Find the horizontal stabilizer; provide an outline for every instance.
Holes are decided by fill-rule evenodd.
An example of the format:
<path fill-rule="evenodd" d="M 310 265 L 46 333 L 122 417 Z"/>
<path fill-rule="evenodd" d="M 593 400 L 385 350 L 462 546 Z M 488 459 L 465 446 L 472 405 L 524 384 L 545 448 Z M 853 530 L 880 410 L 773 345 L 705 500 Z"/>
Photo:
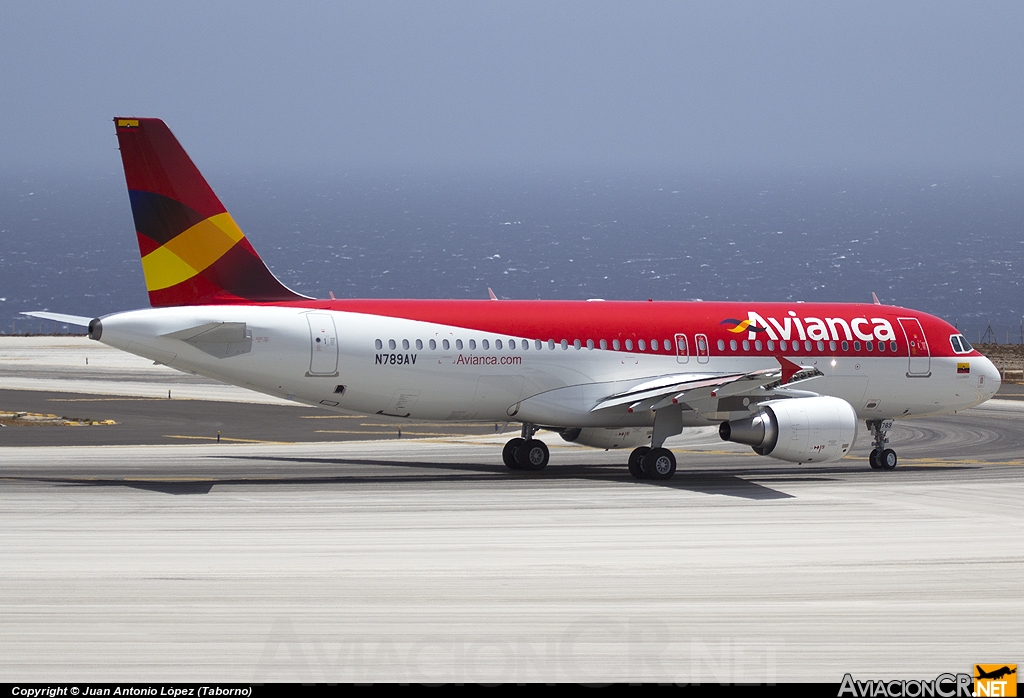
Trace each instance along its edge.
<path fill-rule="evenodd" d="M 21 312 L 20 314 L 32 317 L 49 320 L 86 327 L 88 327 L 90 323 L 94 318 L 81 316 L 41 311 L 30 311 L 28 312 Z"/>
<path fill-rule="evenodd" d="M 163 337 L 180 340 L 190 344 L 200 350 L 217 358 L 226 358 L 251 352 L 252 346 L 252 333 L 243 322 L 213 322 L 163 335 Z"/>

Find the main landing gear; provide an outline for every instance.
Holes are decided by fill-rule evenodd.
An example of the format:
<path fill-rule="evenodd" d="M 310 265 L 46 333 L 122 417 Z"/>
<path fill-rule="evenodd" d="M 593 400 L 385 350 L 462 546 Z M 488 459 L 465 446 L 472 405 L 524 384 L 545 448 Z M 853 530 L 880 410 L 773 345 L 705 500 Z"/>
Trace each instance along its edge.
<path fill-rule="evenodd" d="M 672 477 L 676 470 L 676 460 L 674 455 L 670 450 L 662 448 L 638 447 L 631 452 L 628 463 L 630 474 L 636 479 L 666 480 Z"/>
<path fill-rule="evenodd" d="M 545 468 L 549 460 L 549 451 L 544 441 L 532 438 L 538 429 L 534 424 L 524 424 L 522 430 L 522 437 L 514 438 L 507 442 L 503 449 L 502 455 L 504 464 L 510 469 L 515 470 L 540 471 Z"/>
<path fill-rule="evenodd" d="M 679 407 L 666 407 L 656 413 L 651 447 L 638 447 L 631 452 L 628 462 L 629 473 L 636 479 L 667 480 L 674 476 L 676 469 L 676 460 L 674 454 L 663 446 L 665 439 L 682 432 L 682 413 Z"/>
<path fill-rule="evenodd" d="M 894 470 L 898 460 L 896 452 L 892 449 L 886 447 L 888 440 L 886 433 L 892 426 L 892 420 L 868 420 L 866 424 L 872 435 L 872 450 L 869 457 L 869 461 L 871 469 L 886 470 Z"/>

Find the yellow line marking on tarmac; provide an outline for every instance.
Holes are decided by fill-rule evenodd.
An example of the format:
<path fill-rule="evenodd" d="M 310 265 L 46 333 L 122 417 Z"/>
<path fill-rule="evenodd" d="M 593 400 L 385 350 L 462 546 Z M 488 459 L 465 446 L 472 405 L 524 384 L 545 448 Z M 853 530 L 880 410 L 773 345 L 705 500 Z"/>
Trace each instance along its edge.
<path fill-rule="evenodd" d="M 47 401 L 60 402 L 83 402 L 106 401 L 167 401 L 166 397 L 131 397 L 128 396 L 124 397 L 94 398 L 69 399 L 71 398 L 48 398 Z"/>
<path fill-rule="evenodd" d="M 376 435 L 380 434 L 395 435 L 397 430 L 382 431 L 370 430 L 317 430 L 313 433 L 338 434 L 367 434 Z M 402 436 L 446 436 L 449 434 L 433 432 L 420 432 L 405 430 Z M 453 436 L 459 436 L 454 433 Z"/>
<path fill-rule="evenodd" d="M 226 437 L 220 437 L 221 441 L 239 442 L 246 443 L 292 444 L 297 443 L 292 441 L 279 441 L 260 439 L 249 439 Z M 175 435 L 163 435 L 164 438 L 188 439 L 201 440 L 208 440 L 217 441 L 218 437 L 214 436 Z"/>
<path fill-rule="evenodd" d="M 366 419 L 366 415 L 304 415 L 299 418 L 306 419 Z"/>

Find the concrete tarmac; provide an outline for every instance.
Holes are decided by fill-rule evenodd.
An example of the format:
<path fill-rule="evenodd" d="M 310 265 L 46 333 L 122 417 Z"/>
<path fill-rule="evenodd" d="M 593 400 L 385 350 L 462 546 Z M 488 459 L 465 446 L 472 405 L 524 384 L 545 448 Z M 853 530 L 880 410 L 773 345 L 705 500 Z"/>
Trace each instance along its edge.
<path fill-rule="evenodd" d="M 625 471 L 626 452 L 578 448 L 548 433 L 552 464 L 542 473 L 516 473 L 502 467 L 499 448 L 508 435 L 447 435 L 418 439 L 287 443 L 172 439 L 147 445 L 0 447 L 0 681 L 658 681 L 692 683 L 838 681 L 849 671 L 858 679 L 933 678 L 940 672 L 967 672 L 975 662 L 1020 662 L 1024 649 L 1014 622 L 1024 611 L 1024 466 L 1024 402 L 995 400 L 957 415 L 899 422 L 890 434 L 901 463 L 892 473 L 867 468 L 868 437 L 862 429 L 852 456 L 830 465 L 802 466 L 756 456 L 744 447 L 720 442 L 714 429 L 689 430 L 670 441 L 681 468 L 668 483 L 636 482 Z M 256 407 L 281 410 L 282 430 L 309 422 L 306 408 L 194 400 L 102 401 L 84 392 L 75 416 L 115 416 L 176 423 L 177 432 L 221 413 L 241 429 L 247 413 L 257 426 L 269 419 Z M 0 442 L 16 429 L 55 433 L 63 445 L 78 431 L 114 435 L 113 427 L 4 427 Z M 0 391 L 0 399 L 40 400 L 40 411 L 59 395 Z M 33 386 L 53 390 L 43 369 Z"/>

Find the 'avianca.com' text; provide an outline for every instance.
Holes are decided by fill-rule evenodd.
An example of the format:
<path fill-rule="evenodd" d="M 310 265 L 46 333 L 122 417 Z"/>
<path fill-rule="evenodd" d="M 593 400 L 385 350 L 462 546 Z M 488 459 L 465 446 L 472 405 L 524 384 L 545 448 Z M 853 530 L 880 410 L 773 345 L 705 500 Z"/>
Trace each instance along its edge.
<path fill-rule="evenodd" d="M 522 357 L 518 356 L 507 356 L 503 355 L 499 356 L 487 355 L 481 356 L 467 355 L 459 354 L 452 364 L 457 365 L 477 366 L 482 365 L 522 365 Z"/>

